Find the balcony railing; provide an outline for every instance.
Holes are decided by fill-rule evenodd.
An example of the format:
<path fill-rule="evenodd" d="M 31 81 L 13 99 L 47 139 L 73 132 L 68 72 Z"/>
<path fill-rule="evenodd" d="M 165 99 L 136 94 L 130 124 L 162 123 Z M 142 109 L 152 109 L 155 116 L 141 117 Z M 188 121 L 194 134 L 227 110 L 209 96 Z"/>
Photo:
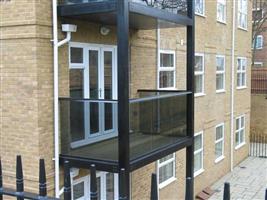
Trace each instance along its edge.
<path fill-rule="evenodd" d="M 187 10 L 187 4 L 186 0 L 128 0 L 131 2 L 141 4 L 143 5 L 152 7 L 168 11 L 169 12 L 182 14 L 186 14 Z M 68 5 L 85 3 L 96 2 L 113 2 L 117 0 L 60 0 L 61 5 Z"/>
<path fill-rule="evenodd" d="M 113 161 L 118 161 L 118 110 L 118 105 L 117 101 L 96 100 L 86 99 L 78 99 L 60 98 L 60 105 L 61 142 L 61 154 L 71 156 L 98 160 Z M 186 124 L 187 115 L 186 106 L 188 94 L 175 92 L 140 92 L 141 98 L 133 99 L 129 100 L 130 111 L 129 115 L 130 123 L 130 129 L 129 133 L 130 143 L 130 160 L 137 159 L 160 149 L 177 143 L 186 137 L 186 133 L 187 129 Z"/>

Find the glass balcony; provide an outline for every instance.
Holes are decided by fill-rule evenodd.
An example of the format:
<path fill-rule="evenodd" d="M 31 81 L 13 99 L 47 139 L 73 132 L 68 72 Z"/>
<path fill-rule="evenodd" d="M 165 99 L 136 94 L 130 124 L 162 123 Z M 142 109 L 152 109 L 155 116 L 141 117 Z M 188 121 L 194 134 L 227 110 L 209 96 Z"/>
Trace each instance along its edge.
<path fill-rule="evenodd" d="M 117 101 L 96 100 L 84 99 L 76 99 L 62 98 L 60 101 L 60 116 L 61 138 L 61 154 L 64 155 L 90 159 L 117 162 L 119 153 L 118 150 L 118 105 Z M 130 112 L 129 111 L 130 127 L 129 133 L 130 147 L 130 159 L 131 161 L 142 157 L 166 147 L 179 143 L 182 139 L 186 137 L 186 124 L 187 114 L 186 110 L 187 94 L 175 92 L 140 92 L 140 98 L 129 100 Z"/>
<path fill-rule="evenodd" d="M 170 12 L 180 14 L 186 15 L 187 9 L 187 4 L 186 0 L 128 0 L 133 3 L 142 4 L 142 5 L 156 8 Z M 102 2 L 116 2 L 116 0 L 61 0 L 58 2 L 62 5 L 68 5 L 85 3 Z"/>

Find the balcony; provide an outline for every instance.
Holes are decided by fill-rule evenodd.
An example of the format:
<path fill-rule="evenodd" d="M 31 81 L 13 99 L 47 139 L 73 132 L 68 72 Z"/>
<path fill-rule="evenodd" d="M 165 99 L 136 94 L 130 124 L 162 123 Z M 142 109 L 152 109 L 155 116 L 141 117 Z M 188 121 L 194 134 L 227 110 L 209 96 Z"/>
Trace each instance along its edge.
<path fill-rule="evenodd" d="M 191 25 L 193 24 L 192 19 L 187 16 L 187 0 L 129 0 L 129 27 L 135 29 L 155 29 L 159 24 L 161 28 L 167 28 L 174 27 Z M 116 25 L 116 16 L 118 5 L 117 7 L 118 0 L 61 0 L 58 8 L 59 12 L 59 15 L 65 19 L 74 19 L 85 20 L 106 25 Z"/>
<path fill-rule="evenodd" d="M 189 92 L 173 92 L 151 91 L 140 91 L 140 98 L 129 100 L 129 120 L 130 128 L 129 132 L 124 134 L 129 134 L 129 151 L 130 165 L 132 170 L 145 164 L 150 161 L 155 159 L 154 156 L 159 153 L 164 154 L 168 154 L 168 149 L 176 151 L 191 144 L 191 140 L 187 136 L 187 114 L 186 105 Z M 118 102 L 114 101 L 83 99 L 60 98 L 60 105 L 61 142 L 61 157 L 78 158 L 96 163 L 100 166 L 103 162 L 109 165 L 111 170 L 117 169 L 119 157 L 118 155 L 124 152 L 119 152 L 118 135 Z"/>

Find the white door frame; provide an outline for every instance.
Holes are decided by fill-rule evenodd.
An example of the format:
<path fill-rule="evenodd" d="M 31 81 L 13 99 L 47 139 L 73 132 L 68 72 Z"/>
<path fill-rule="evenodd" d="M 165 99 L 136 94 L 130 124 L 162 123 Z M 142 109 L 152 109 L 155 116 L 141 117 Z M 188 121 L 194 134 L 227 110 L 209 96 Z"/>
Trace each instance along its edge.
<path fill-rule="evenodd" d="M 69 63 L 70 69 L 84 69 L 84 98 L 89 99 L 90 97 L 89 62 L 89 51 L 94 50 L 98 51 L 98 87 L 101 91 L 98 94 L 99 99 L 104 99 L 104 67 L 104 51 L 112 52 L 112 96 L 112 100 L 117 100 L 117 46 L 113 45 L 109 45 L 86 43 L 70 42 L 69 47 Z M 99 133 L 90 134 L 90 123 L 85 123 L 85 137 L 83 140 L 77 141 L 71 143 L 71 148 L 75 148 L 107 139 L 117 136 L 117 103 L 112 101 L 108 100 L 102 103 L 96 100 L 99 104 Z M 104 108 L 104 103 L 112 103 L 113 107 L 113 129 L 105 131 Z M 81 64 L 71 63 L 70 54 L 71 47 L 82 48 L 83 50 L 83 63 Z M 85 114 L 84 118 L 86 122 L 90 122 L 89 115 L 90 111 L 89 104 L 85 104 Z"/>

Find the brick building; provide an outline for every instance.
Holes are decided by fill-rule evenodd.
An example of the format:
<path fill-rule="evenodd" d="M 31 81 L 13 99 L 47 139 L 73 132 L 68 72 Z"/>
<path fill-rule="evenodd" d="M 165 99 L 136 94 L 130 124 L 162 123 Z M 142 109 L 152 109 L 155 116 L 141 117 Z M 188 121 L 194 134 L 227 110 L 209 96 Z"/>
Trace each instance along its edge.
<path fill-rule="evenodd" d="M 62 184 L 62 174 L 57 172 L 53 160 L 55 151 L 58 147 L 63 158 L 82 157 L 85 145 L 93 146 L 116 137 L 118 121 L 116 116 L 117 82 L 116 72 L 117 64 L 117 37 L 116 26 L 105 22 L 113 20 L 112 15 L 103 16 L 97 15 L 91 18 L 85 15 L 67 16 L 79 6 L 84 11 L 92 5 L 86 0 L 80 1 L 68 0 L 59 6 L 58 21 L 59 40 L 63 40 L 66 36 L 61 30 L 61 24 L 75 24 L 78 31 L 71 33 L 71 41 L 59 48 L 59 69 L 58 83 L 60 112 L 58 128 L 60 135 L 59 145 L 55 148 L 54 129 L 53 56 L 53 18 L 52 1 L 42 0 L 8 0 L 0 2 L 0 36 L 1 42 L 0 61 L 0 114 L 0 152 L 3 164 L 5 184 L 8 188 L 14 186 L 15 155 L 21 154 L 23 158 L 26 190 L 35 191 L 38 183 L 38 159 L 41 157 L 46 159 L 49 191 L 54 194 L 58 174 Z M 194 159 L 195 195 L 212 184 L 248 156 L 250 113 L 250 82 L 251 44 L 251 30 L 252 6 L 249 0 L 228 1 L 224 0 L 213 1 L 195 0 L 195 21 L 196 25 L 195 36 L 195 142 Z M 163 23 L 163 28 L 141 29 L 131 28 L 129 35 L 130 68 L 129 75 L 129 96 L 134 99 L 142 95 L 142 91 L 162 91 L 187 90 L 187 72 L 188 38 L 184 27 L 173 27 Z M 149 199 L 151 173 L 157 172 L 158 178 L 160 199 L 183 199 L 185 194 L 186 160 L 186 149 L 182 149 L 156 161 L 150 162 L 130 174 L 130 186 L 131 199 Z M 130 108 L 130 133 L 135 133 L 136 127 L 147 133 L 159 130 L 158 125 L 153 125 L 157 117 L 154 105 L 160 112 L 160 130 L 167 130 L 172 126 L 172 130 L 183 132 L 184 128 L 183 120 L 186 115 L 186 99 L 178 97 L 179 105 L 177 109 L 171 101 L 166 101 L 161 108 L 153 104 Z M 73 199 L 88 199 L 90 174 L 87 169 L 72 166 Z M 98 170 L 98 178 L 101 200 L 118 198 L 118 175 Z M 85 152 L 96 156 L 106 156 L 104 150 L 109 147 L 102 143 L 98 148 Z M 149 138 L 150 146 L 143 146 L 134 153 L 151 148 L 158 140 Z M 131 21 L 137 26 L 147 27 L 155 21 L 146 24 L 142 17 L 140 21 Z M 173 120 L 167 120 L 166 116 L 176 120 L 177 115 L 172 115 L 171 111 L 179 113 L 179 125 L 173 124 Z M 133 3 L 146 5 L 144 1 L 134 0 Z M 95 102 L 96 99 L 105 99 L 104 103 Z M 95 4 L 106 1 L 94 1 Z M 148 120 L 142 124 L 143 118 Z M 142 117 L 136 118 L 143 112 Z"/>
<path fill-rule="evenodd" d="M 253 16 L 252 14 L 253 19 L 252 26 L 255 26 L 254 31 L 256 35 L 253 46 L 254 60 L 254 67 L 266 67 L 267 65 L 267 57 L 266 59 L 267 51 L 267 24 L 266 20 L 267 14 L 267 5 L 265 1 L 261 1 L 255 0 L 253 2 Z"/>

